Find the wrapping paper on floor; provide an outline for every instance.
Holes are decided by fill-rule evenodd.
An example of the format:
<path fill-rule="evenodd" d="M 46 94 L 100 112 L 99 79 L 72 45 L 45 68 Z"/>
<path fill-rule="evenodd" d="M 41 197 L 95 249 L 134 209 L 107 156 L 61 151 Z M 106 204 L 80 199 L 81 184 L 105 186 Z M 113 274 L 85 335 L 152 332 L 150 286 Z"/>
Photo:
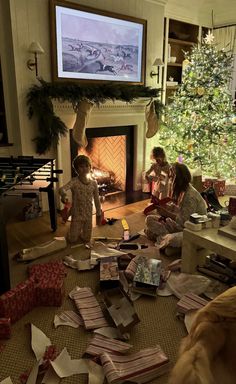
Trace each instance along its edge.
<path fill-rule="evenodd" d="M 61 325 L 70 326 L 74 328 L 78 328 L 79 326 L 84 325 L 83 321 L 80 315 L 76 314 L 74 311 L 68 310 L 54 316 L 54 325 L 56 328 Z"/>
<path fill-rule="evenodd" d="M 106 377 L 109 383 L 114 384 L 119 384 L 125 382 L 125 381 L 139 383 L 144 383 L 149 381 L 167 372 L 170 368 L 169 360 L 165 354 L 162 350 L 160 346 L 155 346 L 157 347 L 143 349 L 137 353 L 131 355 L 123 356 L 114 355 L 114 354 L 105 353 L 101 355 L 101 361 L 104 371 Z"/>
<path fill-rule="evenodd" d="M 84 287 L 86 288 L 81 288 L 73 292 L 72 297 L 74 299 L 76 307 L 77 307 L 82 318 L 84 322 L 85 329 L 94 329 L 104 327 L 109 325 L 103 314 L 102 310 L 99 304 L 94 295 L 89 287 Z"/>
<path fill-rule="evenodd" d="M 7 339 L 11 337 L 11 323 L 10 318 L 0 318 L 0 339 Z"/>
<path fill-rule="evenodd" d="M 133 347 L 133 346 L 129 344 L 119 340 L 113 339 L 97 334 L 95 334 L 91 340 L 85 352 L 86 353 L 93 356 L 99 356 L 103 353 L 108 352 L 106 353 L 120 354 L 118 355 L 123 354 Z"/>
<path fill-rule="evenodd" d="M 185 295 L 177 302 L 177 308 L 178 312 L 185 314 L 186 313 L 189 311 L 193 310 L 200 309 L 206 305 L 207 303 L 208 305 L 208 301 L 193 293 L 189 293 Z"/>
<path fill-rule="evenodd" d="M 0 317 L 11 318 L 11 323 L 15 323 L 19 319 L 34 308 L 36 304 L 35 287 L 35 282 L 33 278 L 31 278 L 19 284 L 14 288 L 0 296 Z"/>
<path fill-rule="evenodd" d="M 67 247 L 67 243 L 65 238 L 63 237 L 55 237 L 51 240 L 45 243 L 37 245 L 33 247 L 21 250 L 19 253 L 19 259 L 23 261 L 29 260 L 33 260 L 35 259 L 49 254 L 63 249 Z"/>

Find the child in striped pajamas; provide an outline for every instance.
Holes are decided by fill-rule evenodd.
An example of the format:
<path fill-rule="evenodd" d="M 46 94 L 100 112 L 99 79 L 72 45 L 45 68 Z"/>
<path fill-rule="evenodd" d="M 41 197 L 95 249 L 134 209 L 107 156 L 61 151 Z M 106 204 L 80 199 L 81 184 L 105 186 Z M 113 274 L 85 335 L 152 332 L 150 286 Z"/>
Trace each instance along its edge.
<path fill-rule="evenodd" d="M 66 193 L 70 189 L 72 193 L 72 199 L 71 216 L 72 218 L 70 228 L 68 235 L 68 240 L 72 243 L 82 240 L 86 245 L 91 245 L 92 227 L 92 222 L 93 200 L 96 208 L 96 221 L 99 225 L 101 221 L 101 207 L 98 190 L 97 182 L 89 177 L 91 170 L 91 160 L 86 156 L 80 155 L 73 161 L 73 166 L 77 174 L 77 176 L 73 178 L 65 185 L 59 189 L 59 195 L 60 193 L 62 203 L 66 203 L 68 201 Z"/>

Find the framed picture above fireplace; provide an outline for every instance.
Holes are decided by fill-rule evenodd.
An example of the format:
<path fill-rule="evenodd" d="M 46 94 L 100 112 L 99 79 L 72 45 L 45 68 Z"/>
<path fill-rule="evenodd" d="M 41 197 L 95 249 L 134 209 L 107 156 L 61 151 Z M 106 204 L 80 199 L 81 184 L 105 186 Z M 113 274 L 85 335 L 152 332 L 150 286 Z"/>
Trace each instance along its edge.
<path fill-rule="evenodd" d="M 100 10 L 65 1 L 54 0 L 50 0 L 51 53 L 52 55 L 52 73 L 54 81 L 63 81 L 67 80 L 93 82 L 102 82 L 111 81 L 129 84 L 144 84 L 145 74 L 146 42 L 146 20 L 131 17 Z"/>

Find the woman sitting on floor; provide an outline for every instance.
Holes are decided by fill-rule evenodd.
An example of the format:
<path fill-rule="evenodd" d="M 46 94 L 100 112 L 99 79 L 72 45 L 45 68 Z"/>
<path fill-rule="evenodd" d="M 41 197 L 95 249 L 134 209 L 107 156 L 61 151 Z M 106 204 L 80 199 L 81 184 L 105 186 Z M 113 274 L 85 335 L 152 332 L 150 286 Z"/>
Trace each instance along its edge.
<path fill-rule="evenodd" d="M 175 247 L 181 247 L 182 243 L 182 233 L 185 221 L 189 220 L 191 214 L 196 213 L 203 215 L 207 214 L 206 204 L 200 193 L 191 185 L 191 174 L 188 168 L 185 164 L 175 163 L 171 169 L 173 184 L 173 190 L 172 197 L 173 201 L 172 205 L 157 208 L 158 215 L 149 215 L 146 219 L 146 227 L 145 232 L 148 238 L 155 241 L 155 240 L 163 247 L 167 246 L 167 245 Z"/>

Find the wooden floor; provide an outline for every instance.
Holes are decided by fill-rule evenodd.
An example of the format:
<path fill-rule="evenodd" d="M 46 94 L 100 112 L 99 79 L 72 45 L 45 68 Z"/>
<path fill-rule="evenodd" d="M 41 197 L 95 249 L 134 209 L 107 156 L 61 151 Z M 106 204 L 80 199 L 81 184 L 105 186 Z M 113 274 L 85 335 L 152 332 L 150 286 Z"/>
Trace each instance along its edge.
<path fill-rule="evenodd" d="M 63 224 L 60 215 L 58 215 L 58 227 L 56 231 L 52 233 L 50 225 L 49 214 L 44 212 L 42 216 L 36 219 L 31 220 L 27 221 L 11 220 L 11 222 L 7 224 L 7 231 L 8 245 L 9 253 L 10 257 L 17 253 L 20 249 L 26 248 L 51 240 L 52 236 L 65 236 L 69 228 L 70 223 Z M 118 208 L 112 209 L 105 212 L 105 218 L 110 218 L 121 219 L 125 217 L 134 213 L 142 211 L 147 205 L 149 203 L 150 199 L 145 200 L 123 206 Z M 96 219 L 94 214 L 93 217 L 93 226 L 97 225 L 96 224 Z"/>

